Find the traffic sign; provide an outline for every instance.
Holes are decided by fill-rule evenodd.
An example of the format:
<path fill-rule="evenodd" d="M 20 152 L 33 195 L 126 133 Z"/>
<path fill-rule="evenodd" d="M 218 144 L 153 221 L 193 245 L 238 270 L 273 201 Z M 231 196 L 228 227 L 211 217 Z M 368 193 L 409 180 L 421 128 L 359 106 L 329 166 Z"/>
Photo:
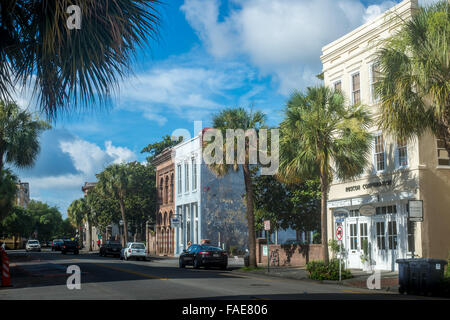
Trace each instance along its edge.
<path fill-rule="evenodd" d="M 345 221 L 345 218 L 341 217 L 342 218 L 337 218 L 334 220 L 338 223 L 341 223 Z"/>
<path fill-rule="evenodd" d="M 265 220 L 264 223 L 264 230 L 269 231 L 270 229 L 270 220 Z"/>
<path fill-rule="evenodd" d="M 342 240 L 343 234 L 343 230 L 341 226 L 338 226 L 336 230 L 336 236 L 338 240 Z"/>

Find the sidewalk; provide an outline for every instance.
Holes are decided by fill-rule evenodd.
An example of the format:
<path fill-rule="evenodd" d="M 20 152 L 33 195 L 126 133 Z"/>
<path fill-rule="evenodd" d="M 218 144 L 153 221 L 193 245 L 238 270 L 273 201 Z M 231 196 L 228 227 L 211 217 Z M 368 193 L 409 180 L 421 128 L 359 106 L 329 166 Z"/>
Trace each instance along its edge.
<path fill-rule="evenodd" d="M 307 271 L 305 267 L 271 267 L 267 271 L 267 266 L 259 265 L 261 269 L 249 271 L 233 270 L 233 273 L 250 274 L 254 274 L 291 279 L 317 282 L 327 284 L 339 284 L 344 286 L 368 289 L 367 284 L 367 280 L 373 273 L 366 272 L 361 270 L 353 269 L 350 270 L 354 278 L 344 280 L 340 282 L 339 281 L 327 280 L 319 281 L 310 279 Z M 380 271 L 380 290 L 392 292 L 398 292 L 398 272 L 384 271 Z"/>

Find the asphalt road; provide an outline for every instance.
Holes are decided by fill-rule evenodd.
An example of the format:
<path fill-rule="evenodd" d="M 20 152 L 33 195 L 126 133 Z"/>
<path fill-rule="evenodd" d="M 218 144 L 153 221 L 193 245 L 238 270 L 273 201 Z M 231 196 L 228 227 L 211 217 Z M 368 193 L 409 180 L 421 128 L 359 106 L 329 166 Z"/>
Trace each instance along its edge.
<path fill-rule="evenodd" d="M 383 293 L 370 290 L 352 288 L 331 284 L 322 284 L 308 280 L 296 280 L 268 277 L 263 275 L 247 274 L 238 271 L 238 267 L 231 264 L 229 270 L 207 269 L 179 268 L 177 259 L 154 258 L 150 261 L 124 261 L 111 257 L 101 257 L 97 254 L 63 255 L 61 253 L 48 251 L 28 253 L 18 250 L 9 252 L 11 259 L 12 288 L 0 288 L 0 300 L 11 299 L 90 299 L 116 299 L 120 300 L 133 299 L 218 299 L 246 299 L 261 300 L 284 299 L 361 299 L 365 300 L 384 299 L 429 299 L 424 297 L 405 296 L 394 293 Z M 66 283 L 69 276 L 66 272 L 69 265 L 77 265 L 81 271 L 81 289 L 68 289 Z"/>

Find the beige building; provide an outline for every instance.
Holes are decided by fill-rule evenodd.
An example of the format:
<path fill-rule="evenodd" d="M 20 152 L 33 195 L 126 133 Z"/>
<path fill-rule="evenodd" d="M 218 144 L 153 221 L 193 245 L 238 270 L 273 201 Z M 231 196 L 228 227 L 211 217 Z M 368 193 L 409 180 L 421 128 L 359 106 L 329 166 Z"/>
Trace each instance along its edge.
<path fill-rule="evenodd" d="M 372 158 L 366 172 L 352 181 L 342 181 L 334 180 L 330 188 L 328 206 L 328 239 L 336 239 L 336 227 L 341 226 L 343 230 L 343 242 L 346 266 L 352 268 L 363 268 L 361 257 L 363 243 L 368 243 L 367 247 L 371 262 L 375 269 L 390 270 L 397 270 L 396 259 L 410 257 L 414 254 L 420 257 L 447 258 L 450 252 L 450 161 L 448 155 L 433 135 L 427 134 L 411 142 L 397 141 L 375 127 L 370 130 L 373 134 Z M 325 85 L 342 90 L 351 103 L 361 102 L 370 106 L 372 113 L 377 114 L 377 98 L 373 91 L 373 85 L 377 75 L 376 52 L 379 41 L 393 34 L 403 20 L 410 18 L 418 6 L 417 0 L 405 0 L 374 20 L 365 24 L 322 48 L 322 60 Z M 411 222 L 408 217 L 409 207 L 409 200 L 423 200 L 423 222 Z M 347 212 L 347 217 L 343 218 L 335 217 L 337 211 Z M 375 213 L 369 212 L 372 206 Z M 364 204 L 366 210 L 360 210 Z"/>
<path fill-rule="evenodd" d="M 16 205 L 25 208 L 27 208 L 28 204 L 30 201 L 30 196 L 29 183 L 27 182 L 20 182 L 20 180 L 17 186 Z"/>

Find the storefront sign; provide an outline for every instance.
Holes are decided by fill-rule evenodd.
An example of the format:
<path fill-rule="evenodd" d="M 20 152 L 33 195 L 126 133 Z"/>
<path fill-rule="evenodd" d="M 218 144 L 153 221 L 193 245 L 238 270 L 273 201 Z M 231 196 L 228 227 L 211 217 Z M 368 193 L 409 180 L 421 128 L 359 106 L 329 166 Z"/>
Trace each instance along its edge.
<path fill-rule="evenodd" d="M 409 215 L 409 220 L 412 221 L 423 221 L 423 200 L 410 200 L 408 201 Z"/>
<path fill-rule="evenodd" d="M 347 192 L 358 191 L 362 189 L 366 190 L 366 189 L 382 187 L 383 186 L 388 186 L 392 184 L 392 180 L 383 180 L 385 181 L 372 182 L 367 184 L 351 186 L 350 187 L 346 187 L 345 191 Z"/>
<path fill-rule="evenodd" d="M 263 256 L 268 256 L 268 247 L 269 246 L 265 245 L 263 247 Z"/>
<path fill-rule="evenodd" d="M 360 215 L 365 216 L 371 216 L 375 214 L 376 212 L 376 208 L 370 205 L 364 205 L 360 207 L 359 210 Z"/>
<path fill-rule="evenodd" d="M 270 231 L 270 220 L 265 220 L 264 223 L 264 230 L 266 231 Z"/>
<path fill-rule="evenodd" d="M 339 209 L 335 209 L 333 213 L 334 217 L 347 217 L 349 214 L 349 210 L 344 208 L 337 208 Z"/>
<path fill-rule="evenodd" d="M 172 218 L 171 221 L 171 226 L 174 227 L 178 227 L 180 223 L 180 220 L 177 218 Z"/>

